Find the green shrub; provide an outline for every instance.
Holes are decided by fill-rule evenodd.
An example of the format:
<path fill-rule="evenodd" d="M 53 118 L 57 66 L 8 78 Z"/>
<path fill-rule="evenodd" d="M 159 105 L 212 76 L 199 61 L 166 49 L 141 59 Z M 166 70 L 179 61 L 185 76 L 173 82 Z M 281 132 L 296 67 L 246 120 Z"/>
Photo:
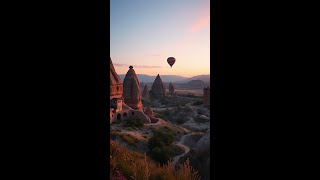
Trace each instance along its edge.
<path fill-rule="evenodd" d="M 173 154 L 173 148 L 172 148 L 169 146 L 165 146 L 159 147 L 161 146 L 157 147 L 156 147 L 151 150 L 151 157 L 156 161 L 162 164 L 167 162 Z"/>
<path fill-rule="evenodd" d="M 127 127 L 143 127 L 144 124 L 142 119 L 136 118 L 130 118 L 124 121 L 124 126 Z"/>
<path fill-rule="evenodd" d="M 150 138 L 148 143 L 151 154 L 151 157 L 156 161 L 161 163 L 165 163 L 172 157 L 173 153 L 173 149 L 171 145 L 172 145 L 174 138 L 172 131 L 170 129 L 162 128 L 154 132 L 154 135 Z"/>

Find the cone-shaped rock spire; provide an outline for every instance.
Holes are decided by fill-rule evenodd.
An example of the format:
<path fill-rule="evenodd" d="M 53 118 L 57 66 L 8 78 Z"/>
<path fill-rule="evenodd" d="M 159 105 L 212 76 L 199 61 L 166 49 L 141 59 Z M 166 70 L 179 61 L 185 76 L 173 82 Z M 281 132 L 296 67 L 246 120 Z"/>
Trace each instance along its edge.
<path fill-rule="evenodd" d="M 149 96 L 148 89 L 147 85 L 144 85 L 144 88 L 142 93 L 142 97 L 146 99 L 148 99 Z"/>
<path fill-rule="evenodd" d="M 135 72 L 132 66 L 130 66 L 128 71 L 124 79 L 123 84 L 123 96 L 125 104 L 126 104 L 132 108 L 138 110 L 142 110 L 141 93 L 139 81 Z"/>
<path fill-rule="evenodd" d="M 155 97 L 156 98 L 165 96 L 165 88 L 159 74 L 158 74 L 153 84 L 151 89 L 151 93 L 152 97 Z"/>

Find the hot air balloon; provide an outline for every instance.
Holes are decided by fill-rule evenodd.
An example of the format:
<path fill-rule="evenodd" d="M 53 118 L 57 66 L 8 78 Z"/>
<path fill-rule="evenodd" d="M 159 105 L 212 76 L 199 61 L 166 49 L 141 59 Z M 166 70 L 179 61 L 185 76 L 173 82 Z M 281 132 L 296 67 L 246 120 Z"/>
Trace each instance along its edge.
<path fill-rule="evenodd" d="M 167 60 L 168 63 L 171 67 L 172 69 L 172 67 L 175 62 L 176 61 L 174 57 L 169 57 Z"/>

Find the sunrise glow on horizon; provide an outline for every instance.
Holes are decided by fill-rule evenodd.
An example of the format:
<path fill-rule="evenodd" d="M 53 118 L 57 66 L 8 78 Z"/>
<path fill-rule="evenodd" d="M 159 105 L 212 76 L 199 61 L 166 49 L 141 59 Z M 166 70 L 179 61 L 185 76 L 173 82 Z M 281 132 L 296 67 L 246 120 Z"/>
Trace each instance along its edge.
<path fill-rule="evenodd" d="M 178 75 L 186 77 L 191 77 L 197 75 L 201 75 L 210 74 L 210 0 L 161 0 L 157 1 L 143 0 L 111 0 L 110 7 L 111 14 L 110 15 L 110 50 L 111 58 L 118 74 L 126 74 L 131 64 L 133 66 L 137 74 L 158 75 Z M 167 62 L 167 58 L 172 56 L 176 58 L 176 62 L 171 69 Z"/>

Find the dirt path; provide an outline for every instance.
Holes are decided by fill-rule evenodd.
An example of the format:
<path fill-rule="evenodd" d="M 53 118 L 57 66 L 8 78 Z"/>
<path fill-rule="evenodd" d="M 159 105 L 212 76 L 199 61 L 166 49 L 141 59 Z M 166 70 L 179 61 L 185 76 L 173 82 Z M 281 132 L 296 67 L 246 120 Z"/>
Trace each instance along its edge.
<path fill-rule="evenodd" d="M 190 151 L 190 148 L 187 146 L 183 144 L 187 136 L 193 135 L 198 133 L 194 132 L 193 132 L 182 136 L 180 140 L 181 141 L 175 142 L 174 143 L 174 144 L 179 146 L 183 148 L 186 151 L 182 154 L 178 155 L 174 157 L 173 158 L 173 165 L 175 166 L 178 160 Z"/>
<path fill-rule="evenodd" d="M 178 155 L 174 157 L 173 158 L 173 165 L 174 167 L 179 159 L 190 151 L 190 148 L 187 146 L 183 144 L 185 139 L 188 135 L 191 135 L 189 134 L 185 134 L 187 135 L 183 135 L 180 140 L 180 141 L 174 143 L 174 144 L 179 146 L 183 148 L 185 152 L 182 154 Z"/>

